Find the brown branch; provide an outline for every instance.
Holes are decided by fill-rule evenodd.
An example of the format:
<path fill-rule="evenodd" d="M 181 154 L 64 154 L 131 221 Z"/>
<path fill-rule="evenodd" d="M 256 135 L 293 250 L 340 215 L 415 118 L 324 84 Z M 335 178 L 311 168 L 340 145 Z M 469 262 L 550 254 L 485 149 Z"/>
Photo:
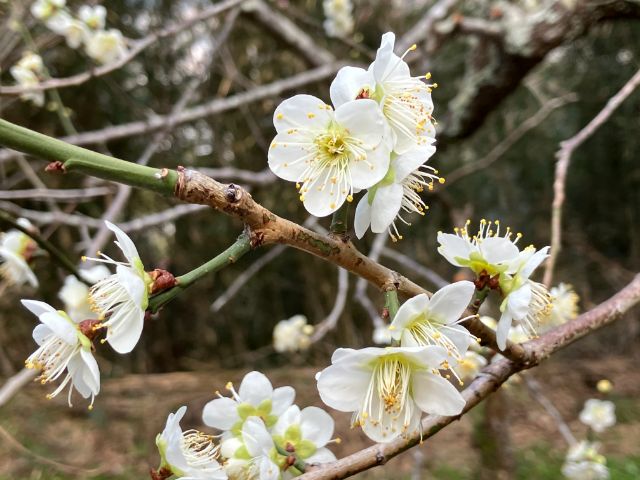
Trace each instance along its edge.
<path fill-rule="evenodd" d="M 552 204 L 551 233 L 551 242 L 550 257 L 547 263 L 543 281 L 545 285 L 550 286 L 553 279 L 553 272 L 561 247 L 561 232 L 562 208 L 565 198 L 566 177 L 572 156 L 575 150 L 594 134 L 596 130 L 606 122 L 615 111 L 633 92 L 640 84 L 640 70 L 638 70 L 616 94 L 610 98 L 604 108 L 581 130 L 574 136 L 560 144 L 560 148 L 556 155 L 557 160 L 553 187 L 554 193 Z"/>
<path fill-rule="evenodd" d="M 0 87 L 0 95 L 7 95 L 16 96 L 29 92 L 63 88 L 80 85 L 92 79 L 106 75 L 124 66 L 146 49 L 157 41 L 177 34 L 191 27 L 197 23 L 204 21 L 242 3 L 247 0 L 225 0 L 210 7 L 195 15 L 184 22 L 171 26 L 149 35 L 135 42 L 125 55 L 116 61 L 75 75 L 63 78 L 52 78 L 32 86 L 26 87 L 20 86 Z"/>
<path fill-rule="evenodd" d="M 422 421 L 422 433 L 413 435 L 408 438 L 400 438 L 385 444 L 377 444 L 326 465 L 311 467 L 310 471 L 299 477 L 300 480 L 336 480 L 344 478 L 385 463 L 390 459 L 429 438 L 451 423 L 457 420 L 496 390 L 511 376 L 519 371 L 530 368 L 557 351 L 592 331 L 614 321 L 640 301 L 640 274 L 622 290 L 593 309 L 581 315 L 572 321 L 549 332 L 538 339 L 524 344 L 525 349 L 536 359 L 536 363 L 524 364 L 517 364 L 505 358 L 492 363 L 483 369 L 477 378 L 462 392 L 466 405 L 462 413 L 454 417 L 428 416 Z"/>

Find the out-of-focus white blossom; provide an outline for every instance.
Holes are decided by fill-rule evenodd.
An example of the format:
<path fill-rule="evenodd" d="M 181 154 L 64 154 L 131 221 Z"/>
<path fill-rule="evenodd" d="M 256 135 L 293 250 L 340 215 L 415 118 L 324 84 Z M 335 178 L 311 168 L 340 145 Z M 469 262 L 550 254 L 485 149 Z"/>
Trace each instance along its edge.
<path fill-rule="evenodd" d="M 55 33 L 64 37 L 69 48 L 78 49 L 86 40 L 89 34 L 89 30 L 83 22 L 73 17 L 66 12 L 61 12 L 47 20 L 47 26 Z"/>
<path fill-rule="evenodd" d="M 121 32 L 116 29 L 110 29 L 93 32 L 91 32 L 86 42 L 86 52 L 88 56 L 100 63 L 105 64 L 111 63 L 117 61 L 127 54 L 126 42 Z"/>
<path fill-rule="evenodd" d="M 608 480 L 610 477 L 609 471 L 606 465 L 606 458 L 602 455 L 598 453 L 599 444 L 586 441 L 582 441 L 570 447 L 562 467 L 562 472 L 565 477 L 571 480 Z"/>
<path fill-rule="evenodd" d="M 62 9 L 66 5 L 66 0 L 36 0 L 31 6 L 31 12 L 33 16 L 40 20 L 45 21 L 54 15 Z"/>
<path fill-rule="evenodd" d="M 87 319 L 98 319 L 98 314 L 92 310 L 89 300 L 89 287 L 83 282 L 79 280 L 73 275 L 70 275 L 65 278 L 63 286 L 59 291 L 58 296 L 65 304 L 65 310 L 73 320 L 78 322 Z M 103 265 L 97 265 L 91 268 L 81 270 L 80 273 L 87 281 L 93 284 L 111 275 L 109 269 Z"/>
<path fill-rule="evenodd" d="M 105 7 L 101 5 L 89 6 L 91 5 L 82 5 L 78 11 L 78 17 L 88 28 L 95 30 L 103 30 L 105 26 L 105 21 L 107 12 Z"/>
<path fill-rule="evenodd" d="M 38 55 L 32 52 L 27 51 L 23 55 L 20 61 L 10 68 L 10 73 L 20 87 L 27 88 L 34 87 L 40 83 L 40 76 L 44 69 L 42 58 Z M 40 108 L 44 103 L 44 91 L 32 91 L 23 93 L 20 98 L 25 101 L 29 101 Z"/>
<path fill-rule="evenodd" d="M 391 330 L 389 330 L 389 325 L 382 323 L 380 325 L 376 325 L 373 330 L 372 339 L 375 344 L 382 345 L 387 345 L 391 344 L 392 340 Z"/>
<path fill-rule="evenodd" d="M 38 287 L 38 280 L 28 264 L 34 252 L 37 248 L 36 242 L 30 237 L 20 230 L 14 229 L 0 235 L 0 259 L 2 262 L 0 265 L 0 277 L 4 278 L 9 284 L 19 286 L 28 283 L 33 287 Z M 33 228 L 29 221 L 21 218 L 17 223 L 26 228 Z"/>
<path fill-rule="evenodd" d="M 584 424 L 588 426 L 594 431 L 599 433 L 616 424 L 615 408 L 615 404 L 610 401 L 595 399 L 588 399 L 585 403 L 582 411 L 579 416 L 580 421 Z"/>
<path fill-rule="evenodd" d="M 310 346 L 310 337 L 314 330 L 313 326 L 307 323 L 307 318 L 303 315 L 295 315 L 289 319 L 280 321 L 275 327 L 273 333 L 273 339 L 274 349 L 278 352 L 293 352 L 305 350 Z"/>
<path fill-rule="evenodd" d="M 467 350 L 465 353 L 463 358 L 458 361 L 454 368 L 455 373 L 462 382 L 470 381 L 476 376 L 479 371 L 487 365 L 487 359 L 483 356 L 471 350 Z"/>
<path fill-rule="evenodd" d="M 580 299 L 578 295 L 570 284 L 561 283 L 557 286 L 551 288 L 549 292 L 552 298 L 552 307 L 548 318 L 545 322 L 549 327 L 563 324 L 577 317 L 579 312 L 578 303 Z"/>
<path fill-rule="evenodd" d="M 351 0 L 323 0 L 323 8 L 326 19 L 323 24 L 325 31 L 328 36 L 342 38 L 346 37 L 352 33 L 354 28 L 353 11 L 353 5 Z"/>

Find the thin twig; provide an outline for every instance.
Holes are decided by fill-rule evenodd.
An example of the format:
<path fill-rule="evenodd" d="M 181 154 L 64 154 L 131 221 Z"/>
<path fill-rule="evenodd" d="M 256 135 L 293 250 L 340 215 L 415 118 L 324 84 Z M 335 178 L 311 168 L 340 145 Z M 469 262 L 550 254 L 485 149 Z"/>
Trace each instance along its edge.
<path fill-rule="evenodd" d="M 55 189 L 41 188 L 17 190 L 0 191 L 0 199 L 9 200 L 29 199 L 30 200 L 43 200 L 52 199 L 66 201 L 71 201 L 82 200 L 114 194 L 114 188 L 106 186 L 93 187 L 76 189 Z"/>
<path fill-rule="evenodd" d="M 557 160 L 553 187 L 554 195 L 552 205 L 551 228 L 551 242 L 550 257 L 547 262 L 543 282 L 546 286 L 550 286 L 553 280 L 553 272 L 561 247 L 561 232 L 562 208 L 565 198 L 565 192 L 566 178 L 572 155 L 576 149 L 594 134 L 596 130 L 606 122 L 615 111 L 633 92 L 640 84 L 640 70 L 638 70 L 615 95 L 608 100 L 604 108 L 581 130 L 574 136 L 560 144 L 560 148 L 556 154 Z"/>
<path fill-rule="evenodd" d="M 34 369 L 24 368 L 6 380 L 0 389 L 0 408 L 4 405 L 20 390 L 36 377 L 37 373 Z"/>
<path fill-rule="evenodd" d="M 348 289 L 349 285 L 348 280 L 348 271 L 342 268 L 338 268 L 338 281 L 336 299 L 332 309 L 325 319 L 316 325 L 310 340 L 313 344 L 321 339 L 330 331 L 334 329 L 345 307 Z"/>

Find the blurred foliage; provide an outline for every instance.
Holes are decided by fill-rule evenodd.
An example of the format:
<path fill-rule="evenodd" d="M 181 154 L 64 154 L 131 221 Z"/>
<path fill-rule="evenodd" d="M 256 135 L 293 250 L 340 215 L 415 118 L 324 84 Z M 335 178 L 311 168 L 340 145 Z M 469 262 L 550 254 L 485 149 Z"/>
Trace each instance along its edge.
<path fill-rule="evenodd" d="M 515 144 L 497 163 L 427 195 L 430 213 L 403 230 L 404 240 L 391 246 L 449 279 L 456 271 L 436 254 L 436 232 L 449 231 L 466 219 L 495 218 L 523 233 L 525 242 L 541 246 L 548 244 L 554 161 L 559 142 L 577 133 L 640 66 L 640 23 L 630 19 L 600 23 L 575 42 L 557 47 L 484 121 L 481 127 L 469 138 L 448 140 L 430 162 L 445 176 L 456 168 L 477 162 L 550 99 L 573 91 L 579 99 L 557 110 Z M 147 326 L 140 346 L 129 356 L 117 358 L 101 348 L 101 367 L 106 377 L 131 372 L 156 372 L 197 368 L 218 363 L 227 366 L 300 363 L 324 364 L 336 344 L 355 347 L 371 344 L 371 321 L 358 304 L 350 300 L 336 330 L 304 356 L 284 357 L 262 348 L 269 344 L 274 323 L 298 313 L 306 314 L 312 323 L 320 322 L 333 307 L 336 286 L 335 266 L 290 249 L 267 266 L 219 312 L 213 315 L 208 307 L 243 270 L 265 252 L 258 249 L 215 276 L 204 279 L 171 304 Z M 564 246 L 555 280 L 572 283 L 581 296 L 584 309 L 615 293 L 640 267 L 640 166 L 636 155 L 640 148 L 640 95 L 636 92 L 573 157 L 567 188 L 564 221 Z M 76 127 L 83 132 L 170 112 L 199 68 L 186 61 L 194 38 L 212 42 L 224 25 L 223 17 L 153 45 L 120 70 L 60 93 Z M 266 149 L 274 133 L 271 119 L 275 107 L 286 96 L 254 102 L 241 108 L 174 127 L 150 162 L 153 166 L 233 167 L 256 171 L 266 168 Z M 240 14 L 229 37 L 203 75 L 191 105 L 237 93 L 298 73 L 309 66 L 297 52 L 250 17 Z M 203 211 L 133 234 L 147 268 L 161 266 L 179 274 L 199 265 L 229 245 L 242 229 L 238 222 L 212 212 Z M 30 334 L 35 322 L 17 303 L 18 297 L 41 298 L 55 305 L 63 274 L 42 258 L 35 267 L 42 286 L 38 292 L 10 290 L 0 300 L 0 333 L 4 374 L 18 367 L 32 349 Z M 209 4 L 203 1 L 124 0 L 107 2 L 109 23 L 133 39 L 183 17 L 188 9 Z M 435 116 L 444 115 L 448 102 L 458 93 L 474 39 L 457 35 L 429 58 L 419 51 L 413 53 L 415 72 L 428 68 L 440 86 L 434 92 Z M 356 2 L 356 42 L 375 52 L 381 34 L 390 29 L 401 35 L 421 16 L 425 2 L 408 2 L 405 8 L 389 8 L 388 2 Z M 339 58 L 369 62 L 358 50 L 323 35 L 321 1 L 273 2 L 272 6 L 284 12 Z M 87 60 L 26 18 L 52 76 L 66 76 L 89 68 Z M 598 355 L 609 350 L 631 351 L 638 342 L 638 321 L 631 317 L 571 349 L 566 355 Z M 281 181 L 252 189 L 252 196 L 278 214 L 301 223 L 306 217 L 292 185 Z M 3 98 L 2 117 L 50 135 L 64 136 L 54 112 Z M 127 220 L 162 210 L 176 202 L 136 190 L 118 220 Z M 152 133 L 94 147 L 134 162 L 149 142 Z M 47 231 L 56 244 L 78 259 L 82 249 L 79 229 L 59 225 Z M 50 188 L 71 188 L 101 183 L 77 176 L 42 175 L 43 162 L 31 160 L 40 177 Z M 0 170 L 3 189 L 31 188 L 31 184 L 13 161 Z M 113 198 L 106 198 L 61 206 L 98 219 Z M 311 93 L 328 100 L 329 78 L 290 93 Z M 3 84 L 11 83 L 7 70 L 21 55 L 21 44 L 1 60 Z M 490 2 L 465 2 L 463 12 L 480 15 L 488 11 Z M 24 199 L 18 203 L 28 209 L 45 209 L 46 203 Z M 366 252 L 374 239 L 370 235 L 355 244 Z M 370 294 L 380 308 L 383 299 L 371 288 Z"/>

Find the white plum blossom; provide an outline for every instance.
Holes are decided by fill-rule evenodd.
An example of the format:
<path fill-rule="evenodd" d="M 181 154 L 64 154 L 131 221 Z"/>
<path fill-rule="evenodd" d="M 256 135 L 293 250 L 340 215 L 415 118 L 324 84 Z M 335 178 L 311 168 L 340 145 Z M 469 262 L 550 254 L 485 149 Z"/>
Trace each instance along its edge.
<path fill-rule="evenodd" d="M 330 415 L 320 408 L 312 406 L 300 410 L 298 406 L 292 405 L 281 415 L 273 429 L 272 438 L 282 449 L 292 453 L 300 460 L 313 464 L 335 461 L 336 457 L 330 450 L 325 447 L 331 440 L 334 429 L 334 422 Z"/>
<path fill-rule="evenodd" d="M 242 426 L 249 417 L 254 416 L 261 417 L 269 428 L 275 425 L 279 416 L 294 402 L 295 392 L 292 387 L 287 386 L 274 389 L 268 378 L 260 372 L 252 371 L 245 375 L 237 392 L 229 381 L 227 388 L 232 394 L 232 398 L 222 396 L 218 393 L 219 397 L 207 403 L 203 411 L 203 420 L 206 425 L 225 431 L 230 431 L 237 436 L 241 430 Z"/>
<path fill-rule="evenodd" d="M 585 403 L 583 409 L 580 413 L 579 418 L 581 422 L 589 427 L 594 431 L 599 433 L 616 424 L 615 404 L 610 401 L 595 399 L 588 399 Z"/>
<path fill-rule="evenodd" d="M 191 480 L 224 480 L 228 478 L 222 466 L 217 460 L 220 447 L 215 442 L 215 438 L 196 430 L 181 431 L 180 423 L 186 411 L 186 406 L 182 406 L 175 413 L 169 413 L 164 431 L 156 437 L 156 443 L 162 459 L 161 468 L 166 468 L 174 474 L 176 479 Z"/>
<path fill-rule="evenodd" d="M 375 60 L 367 70 L 349 66 L 341 68 L 330 87 L 331 100 L 336 108 L 357 99 L 373 99 L 378 103 L 392 131 L 393 149 L 398 154 L 405 153 L 420 145 L 428 144 L 436 135 L 432 117 L 433 107 L 431 92 L 435 86 L 423 82 L 429 75 L 412 77 L 408 65 L 403 59 L 406 54 L 416 48 L 414 44 L 401 58 L 394 53 L 395 35 L 389 31 L 383 35 Z"/>
<path fill-rule="evenodd" d="M 121 32 L 116 29 L 110 29 L 108 30 L 101 30 L 91 33 L 86 41 L 86 52 L 88 56 L 100 63 L 105 64 L 115 62 L 123 57 L 127 54 L 127 50 L 125 40 Z"/>
<path fill-rule="evenodd" d="M 99 317 L 95 312 L 91 310 L 91 305 L 89 301 L 89 287 L 73 275 L 70 275 L 65 278 L 63 286 L 58 293 L 58 297 L 62 300 L 65 306 L 65 310 L 74 321 L 81 321 L 87 319 L 95 319 Z M 96 265 L 95 267 L 79 270 L 82 277 L 92 284 L 96 283 L 110 275 L 109 269 L 103 265 Z"/>
<path fill-rule="evenodd" d="M 280 467 L 276 462 L 279 457 L 272 437 L 261 418 L 256 416 L 251 416 L 244 422 L 238 437 L 229 438 L 221 444 L 221 454 L 228 459 L 225 463 L 225 470 L 230 480 L 277 480 L 281 478 Z"/>
<path fill-rule="evenodd" d="M 504 236 L 500 236 L 500 221 L 493 222 L 482 219 L 477 234 L 470 236 L 468 227 L 470 223 L 469 219 L 462 228 L 454 228 L 454 234 L 446 234 L 438 231 L 437 240 L 439 244 L 438 251 L 442 256 L 454 266 L 470 268 L 477 276 L 483 273 L 493 276 L 507 270 L 510 262 L 518 258 L 519 250 L 516 244 L 522 235 L 518 233 L 513 241 L 512 236 L 511 228 L 507 228 Z"/>
<path fill-rule="evenodd" d="M 437 175 L 438 171 L 424 163 L 435 153 L 435 145 L 427 144 L 400 155 L 393 154 L 389 170 L 383 179 L 367 191 L 367 195 L 363 195 L 356 208 L 354 223 L 356 237 L 361 238 L 370 226 L 372 233 L 381 233 L 387 230 L 393 240 L 402 239 L 395 224 L 396 219 L 400 219 L 404 224 L 411 225 L 402 216 L 402 212 L 424 214 L 428 208 L 419 195 L 426 188 L 432 191 L 434 181 L 443 182 L 442 178 Z"/>
<path fill-rule="evenodd" d="M 88 28 L 95 30 L 103 30 L 105 26 L 105 21 L 107 12 L 105 7 L 101 5 L 89 6 L 91 5 L 82 5 L 78 11 L 78 17 Z"/>
<path fill-rule="evenodd" d="M 34 288 L 38 286 L 38 282 L 37 278 L 29 266 L 28 263 L 37 247 L 36 242 L 30 237 L 20 230 L 14 229 L 0 235 L 0 259 L 2 262 L 0 265 L 0 277 L 4 278 L 9 284 L 19 286 L 28 283 Z M 27 220 L 22 218 L 17 221 L 22 226 L 28 229 L 32 227 L 31 223 Z"/>
<path fill-rule="evenodd" d="M 375 344 L 382 345 L 388 345 L 392 343 L 392 337 L 390 329 L 389 331 L 389 326 L 381 321 L 378 325 L 375 325 L 372 336 L 372 340 Z"/>
<path fill-rule="evenodd" d="M 275 327 L 273 333 L 273 339 L 274 349 L 278 352 L 293 352 L 305 350 L 309 347 L 311 343 L 310 336 L 314 330 L 313 326 L 307 323 L 307 318 L 303 315 L 295 315 L 289 319 L 280 321 Z"/>
<path fill-rule="evenodd" d="M 570 447 L 561 470 L 562 474 L 567 478 L 571 480 L 608 480 L 610 477 L 609 471 L 606 465 L 606 458 L 602 455 L 598 453 L 599 444 L 586 441 L 582 441 Z"/>
<path fill-rule="evenodd" d="M 499 348 L 504 349 L 513 321 L 518 322 L 531 337 L 536 335 L 535 326 L 543 319 L 548 316 L 551 310 L 551 298 L 545 286 L 533 281 L 529 278 L 537 267 L 548 257 L 549 246 L 537 251 L 533 246 L 529 246 L 519 253 L 518 257 L 511 262 L 507 270 L 500 274 L 499 285 L 504 298 L 500 306 L 501 316 L 498 322 L 496 334 L 496 341 Z"/>
<path fill-rule="evenodd" d="M 402 347 L 412 347 L 432 345 L 438 345 L 446 349 L 449 355 L 457 359 L 461 358 L 475 339 L 464 327 L 458 324 L 463 320 L 461 316 L 473 298 L 475 287 L 473 283 L 468 281 L 461 281 L 446 286 L 437 291 L 431 298 L 425 294 L 420 294 L 411 298 L 401 305 L 390 327 L 394 339 L 399 340 Z"/>
<path fill-rule="evenodd" d="M 74 387 L 84 399 L 91 397 L 91 408 L 94 399 L 100 389 L 100 376 L 97 363 L 92 354 L 92 342 L 81 330 L 80 324 L 73 322 L 65 312 L 56 310 L 46 303 L 33 300 L 21 300 L 23 305 L 39 318 L 41 324 L 37 325 L 33 332 L 33 337 L 39 347 L 25 362 L 26 368 L 37 369 L 41 371 L 39 379 L 42 384 L 52 382 L 62 377 L 62 383 L 51 393 L 46 396 L 51 399 L 57 395 L 70 383 L 68 395 L 68 403 L 71 407 L 71 397 Z"/>
<path fill-rule="evenodd" d="M 332 355 L 332 365 L 317 374 L 318 390 L 324 403 L 338 411 L 353 412 L 353 424 L 361 426 L 365 434 L 374 441 L 388 442 L 399 436 L 412 434 L 420 429 L 421 412 L 448 416 L 460 414 L 465 405 L 465 400 L 452 384 L 440 375 L 439 368 L 448 368 L 448 356 L 446 350 L 438 346 L 420 347 L 389 347 L 383 348 L 371 347 L 359 350 L 339 348 Z"/>
<path fill-rule="evenodd" d="M 455 373 L 459 379 L 463 382 L 471 380 L 477 375 L 479 371 L 487 365 L 487 358 L 472 350 L 465 351 L 464 358 L 458 360 L 454 368 Z"/>
<path fill-rule="evenodd" d="M 13 77 L 19 86 L 26 89 L 40 84 L 40 76 L 44 69 L 42 58 L 38 55 L 32 52 L 27 51 L 23 55 L 20 61 L 15 65 L 10 68 L 10 72 Z M 44 91 L 29 91 L 22 94 L 20 98 L 25 101 L 30 101 L 35 105 L 41 107 L 44 103 Z"/>
<path fill-rule="evenodd" d="M 579 310 L 578 305 L 579 299 L 578 295 L 570 284 L 561 283 L 556 286 L 551 288 L 549 292 L 552 299 L 552 307 L 549 315 L 546 320 L 549 326 L 557 326 L 565 323 L 577 317 Z"/>
<path fill-rule="evenodd" d="M 66 4 L 66 0 L 36 0 L 31 6 L 31 12 L 34 17 L 40 20 L 46 21 L 51 17 L 60 11 Z"/>
<path fill-rule="evenodd" d="M 354 22 L 352 13 L 353 9 L 353 5 L 351 0 L 323 0 L 323 6 L 324 14 L 326 18 L 323 24 L 324 29 L 328 36 L 343 38 L 347 36 L 353 32 Z"/>
<path fill-rule="evenodd" d="M 362 100 L 344 103 L 335 110 L 317 98 L 309 95 L 297 95 L 280 103 L 273 116 L 277 134 L 270 146 L 268 156 L 269 167 L 279 178 L 295 182 L 300 192 L 300 199 L 311 214 L 320 217 L 326 216 L 337 210 L 346 201 L 352 201 L 354 191 L 368 188 L 379 182 L 387 173 L 390 160 L 390 149 L 385 137 L 385 123 L 377 104 L 371 100 Z"/>
<path fill-rule="evenodd" d="M 152 279 L 146 272 L 137 250 L 131 239 L 119 228 L 106 220 L 107 227 L 116 235 L 116 243 L 126 258 L 126 262 L 118 262 L 101 253 L 102 259 L 89 259 L 91 260 L 116 265 L 116 273 L 99 281 L 91 287 L 89 298 L 92 310 L 98 314 L 103 326 L 107 329 L 106 340 L 118 353 L 128 353 L 134 348 L 140 337 L 142 332 Z M 87 256 L 82 258 L 87 261 Z"/>
<path fill-rule="evenodd" d="M 69 48 L 78 49 L 86 40 L 89 34 L 89 30 L 83 22 L 73 17 L 66 12 L 61 12 L 47 20 L 47 26 L 55 33 L 64 37 Z"/>

